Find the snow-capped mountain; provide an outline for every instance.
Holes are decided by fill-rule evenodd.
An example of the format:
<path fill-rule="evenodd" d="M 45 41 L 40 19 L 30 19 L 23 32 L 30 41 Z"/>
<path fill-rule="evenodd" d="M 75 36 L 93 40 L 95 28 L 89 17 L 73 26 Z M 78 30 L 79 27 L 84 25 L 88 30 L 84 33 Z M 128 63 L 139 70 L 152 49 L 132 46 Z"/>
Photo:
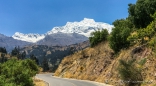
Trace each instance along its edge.
<path fill-rule="evenodd" d="M 107 29 L 110 33 L 111 31 L 114 26 L 106 23 L 100 22 L 96 22 L 92 19 L 84 18 L 85 19 L 79 22 L 67 22 L 65 26 L 59 27 L 54 27 L 51 31 L 47 32 L 48 36 L 50 34 L 61 32 L 62 33 L 75 33 L 83 35 L 87 37 L 90 37 L 91 32 L 98 31 L 98 30 Z"/>
<path fill-rule="evenodd" d="M 60 33 L 64 33 L 61 35 L 65 36 L 65 34 L 69 36 L 66 37 L 70 36 L 68 34 L 76 33 L 76 34 L 82 35 L 86 37 L 90 37 L 91 32 L 98 31 L 98 30 L 107 29 L 109 33 L 110 31 L 111 33 L 111 31 L 114 26 L 106 23 L 100 22 L 95 22 L 94 19 L 83 18 L 85 19 L 79 22 L 67 22 L 65 26 L 57 27 L 52 28 L 52 30 L 47 32 L 48 33 L 43 34 L 39 35 L 41 34 L 25 34 L 17 32 L 12 36 L 15 39 L 29 42 L 36 43 L 40 41 L 44 40 L 44 38 L 48 38 L 46 36 L 50 37 L 49 36 L 50 34 L 52 38 L 52 34 L 54 39 L 55 37 L 53 36 L 56 36 L 58 32 L 58 35 L 60 35 Z M 83 39 L 81 39 L 85 41 L 87 39 L 85 38 Z M 78 35 L 77 36 L 76 38 L 78 38 Z M 75 36 L 76 35 L 71 35 L 74 36 Z M 82 37 L 83 36 L 79 37 L 82 38 Z M 76 37 L 72 37 L 74 38 Z M 53 35 L 54 34 L 56 35 Z"/>
<path fill-rule="evenodd" d="M 45 38 L 45 35 L 43 34 L 39 35 L 41 34 L 36 34 L 28 33 L 30 34 L 25 34 L 18 32 L 16 32 L 12 37 L 15 39 L 23 41 L 31 42 L 34 43 L 40 40 Z"/>

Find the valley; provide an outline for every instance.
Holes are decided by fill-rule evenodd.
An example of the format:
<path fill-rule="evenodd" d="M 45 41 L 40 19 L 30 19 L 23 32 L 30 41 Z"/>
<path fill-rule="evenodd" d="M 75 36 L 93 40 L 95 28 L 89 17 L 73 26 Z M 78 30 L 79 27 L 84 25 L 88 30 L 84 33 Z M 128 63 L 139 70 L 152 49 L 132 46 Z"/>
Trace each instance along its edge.
<path fill-rule="evenodd" d="M 48 32 L 44 34 L 40 34 L 32 33 L 25 34 L 18 32 L 16 32 L 12 37 L 8 37 L 4 35 L 1 34 L 0 39 L 1 39 L 0 44 L 1 45 L 0 47 L 5 47 L 9 53 L 16 47 L 20 48 L 20 52 L 26 52 L 26 58 L 30 58 L 31 56 L 32 55 L 36 57 L 39 61 L 39 65 L 42 66 L 44 60 L 46 60 L 50 69 L 50 71 L 54 72 L 57 68 L 59 64 L 62 60 L 65 57 L 79 51 L 80 50 L 82 50 L 90 46 L 89 39 L 91 33 L 95 31 L 99 31 L 106 28 L 110 33 L 111 31 L 111 29 L 115 26 L 106 23 L 100 22 L 95 22 L 94 19 L 85 18 L 79 22 L 75 21 L 76 22 L 67 22 L 66 25 L 58 27 L 54 27 L 51 31 L 46 31 Z"/>
<path fill-rule="evenodd" d="M 59 1 L 47 1 L 43 2 L 40 0 L 35 2 L 25 1 L 20 3 L 16 5 L 14 4 L 10 7 L 12 3 L 18 3 L 16 2 L 4 2 L 9 4 L 5 7 L 1 5 L 2 1 L 0 1 L 0 12 L 2 7 L 7 8 L 2 10 L 2 14 L 4 18 L 0 16 L 3 21 L 0 21 L 0 28 L 2 32 L 9 28 L 7 34 L 11 34 L 13 29 L 18 31 L 14 31 L 14 35 L 8 36 L 0 32 L 0 86 L 34 86 L 35 84 L 42 83 L 39 85 L 58 86 L 126 86 L 156 86 L 156 17 L 156 0 L 135 0 L 135 2 L 128 3 L 132 0 L 126 0 L 122 2 L 116 2 L 112 0 L 105 1 L 101 0 L 97 1 L 71 1 L 67 2 Z M 108 23 L 101 22 L 97 22 L 93 19 L 89 18 L 85 18 L 85 16 L 89 17 L 93 17 L 99 21 L 111 21 L 112 25 Z M 22 4 L 27 4 L 30 8 L 26 10 L 20 7 L 24 5 Z M 13 7 L 17 9 L 17 11 L 11 10 L 7 10 Z M 51 27 L 53 23 L 61 26 L 57 26 Z M 25 22 L 31 22 L 30 26 Z M 33 15 L 27 11 L 34 12 Z M 126 16 L 124 13 L 125 9 L 127 12 Z M 125 2 L 130 4 L 123 5 Z M 23 12 L 26 16 L 21 15 Z M 6 17 L 4 15 L 9 12 Z M 28 17 L 34 15 L 36 17 Z M 68 20 L 74 21 L 70 23 Z M 48 30 L 49 26 L 52 30 Z M 84 11 L 87 14 L 83 15 Z M 30 34 L 30 31 L 35 32 Z M 79 8 L 78 11 L 74 9 Z M 7 17 L 10 15 L 12 17 Z M 99 17 L 102 15 L 104 17 Z M 57 3 L 56 5 L 53 3 Z M 62 9 L 58 8 L 62 7 Z M 11 22 L 11 24 L 7 23 Z M 36 9 L 37 11 L 33 10 Z M 55 12 L 51 11 L 54 10 Z"/>

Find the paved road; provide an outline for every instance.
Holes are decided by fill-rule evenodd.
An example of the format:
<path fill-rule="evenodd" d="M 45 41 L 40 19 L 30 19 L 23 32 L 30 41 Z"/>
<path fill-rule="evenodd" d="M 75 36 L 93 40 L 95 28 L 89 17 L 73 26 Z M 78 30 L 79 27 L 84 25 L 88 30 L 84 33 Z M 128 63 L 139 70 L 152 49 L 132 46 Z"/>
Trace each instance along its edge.
<path fill-rule="evenodd" d="M 66 79 L 54 77 L 53 78 L 52 74 L 37 74 L 36 77 L 41 79 L 49 83 L 49 86 L 100 86 L 96 84 L 91 82 L 79 80 L 76 80 Z"/>

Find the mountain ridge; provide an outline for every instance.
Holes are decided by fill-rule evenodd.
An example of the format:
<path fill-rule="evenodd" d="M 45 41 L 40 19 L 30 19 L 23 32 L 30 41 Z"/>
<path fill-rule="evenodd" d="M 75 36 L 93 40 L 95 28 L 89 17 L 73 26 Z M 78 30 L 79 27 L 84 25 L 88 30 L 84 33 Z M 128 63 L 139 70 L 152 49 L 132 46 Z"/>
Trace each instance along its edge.
<path fill-rule="evenodd" d="M 39 34 L 31 33 L 25 34 L 18 32 L 16 32 L 12 37 L 15 39 L 19 40 L 24 41 L 35 43 L 35 42 L 45 38 L 45 35 L 43 34 Z"/>
<path fill-rule="evenodd" d="M 39 34 L 31 33 L 25 34 L 18 32 L 15 33 L 12 37 L 15 39 L 24 41 L 29 42 L 36 43 L 41 40 L 43 40 L 46 36 L 58 33 L 65 33 L 67 34 L 76 33 L 80 35 L 87 36 L 85 37 L 90 37 L 90 33 L 98 30 L 107 29 L 109 33 L 110 31 L 111 33 L 111 29 L 115 26 L 106 23 L 100 22 L 95 22 L 94 19 L 85 18 L 81 21 L 79 22 L 75 21 L 77 22 L 67 22 L 65 26 L 56 27 L 52 28 L 53 29 L 44 34 Z"/>
<path fill-rule="evenodd" d="M 19 40 L 16 40 L 11 37 L 5 36 L 4 34 L 0 34 L 0 45 L 1 47 L 5 47 L 7 50 L 8 51 L 12 50 L 13 48 L 18 46 L 21 47 L 26 46 L 24 45 L 29 45 L 32 43 Z"/>

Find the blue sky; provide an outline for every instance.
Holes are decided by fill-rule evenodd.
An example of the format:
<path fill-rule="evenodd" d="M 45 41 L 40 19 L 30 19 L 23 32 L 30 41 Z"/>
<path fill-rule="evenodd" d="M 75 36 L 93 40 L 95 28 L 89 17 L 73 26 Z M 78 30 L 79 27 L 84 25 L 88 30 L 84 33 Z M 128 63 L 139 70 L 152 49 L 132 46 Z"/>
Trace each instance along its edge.
<path fill-rule="evenodd" d="M 112 24 L 113 21 L 117 19 L 126 18 L 128 15 L 128 3 L 136 3 L 136 0 L 0 0 L 0 33 L 8 36 L 12 36 L 15 32 L 30 33 L 36 33 L 43 34 L 52 29 L 53 27 L 58 26 L 62 26 L 66 24 L 66 22 L 80 21 L 84 19 L 85 18 L 89 18 L 93 19 L 98 22 L 103 22 L 107 23 Z"/>

